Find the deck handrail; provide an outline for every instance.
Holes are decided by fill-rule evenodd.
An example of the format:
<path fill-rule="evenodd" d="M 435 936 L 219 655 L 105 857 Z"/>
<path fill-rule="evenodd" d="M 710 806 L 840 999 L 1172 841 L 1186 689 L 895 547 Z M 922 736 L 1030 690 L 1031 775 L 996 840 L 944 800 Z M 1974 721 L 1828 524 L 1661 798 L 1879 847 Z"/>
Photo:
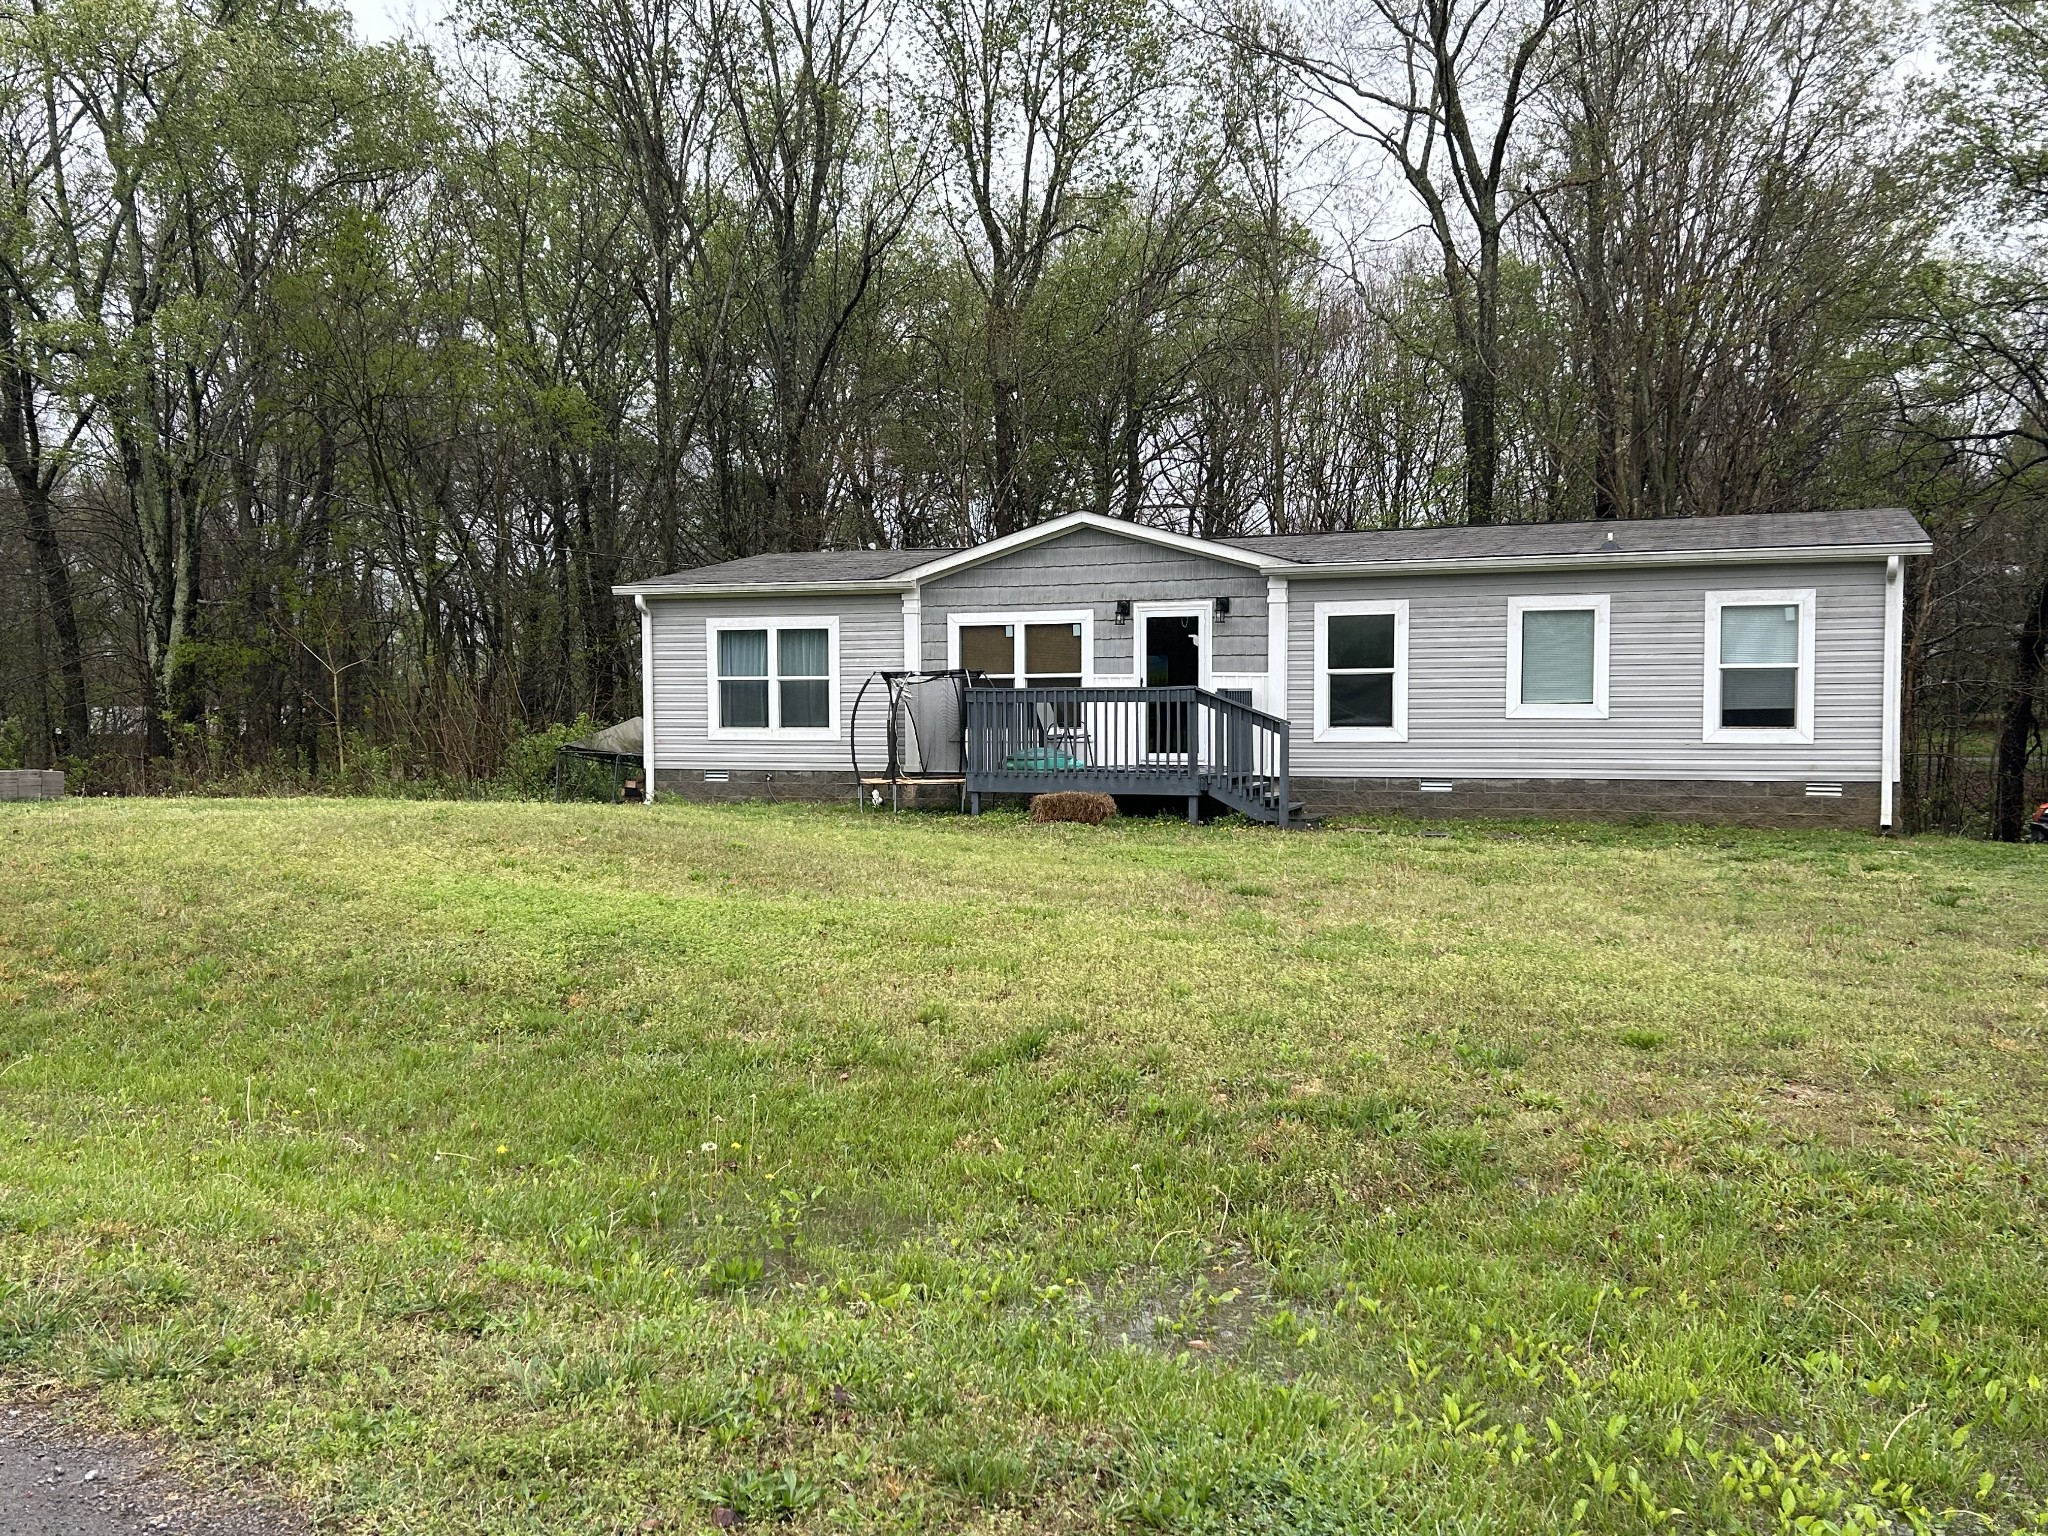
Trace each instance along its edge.
<path fill-rule="evenodd" d="M 1205 794 L 1257 819 L 1287 821 L 1291 729 L 1286 720 L 1200 687 L 1080 686 L 969 687 L 965 692 L 966 774 L 969 793 L 1036 793 L 1062 788 L 1197 799 Z"/>

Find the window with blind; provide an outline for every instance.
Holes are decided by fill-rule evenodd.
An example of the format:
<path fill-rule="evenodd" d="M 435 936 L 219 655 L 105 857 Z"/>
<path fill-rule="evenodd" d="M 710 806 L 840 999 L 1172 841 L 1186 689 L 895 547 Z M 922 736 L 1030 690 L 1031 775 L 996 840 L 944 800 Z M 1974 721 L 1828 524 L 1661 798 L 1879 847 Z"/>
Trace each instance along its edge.
<path fill-rule="evenodd" d="M 714 707 L 709 729 L 713 735 L 792 732 L 827 736 L 833 732 L 836 667 L 836 618 L 781 621 L 712 621 L 708 624 Z"/>
<path fill-rule="evenodd" d="M 1577 594 L 1511 598 L 1508 605 L 1508 635 L 1506 713 L 1515 718 L 1605 718 L 1608 714 L 1608 596 Z"/>
<path fill-rule="evenodd" d="M 1810 589 L 1707 593 L 1705 739 L 1737 741 L 1812 741 L 1814 592 Z"/>
<path fill-rule="evenodd" d="M 985 686 L 1010 687 L 1017 685 L 1015 626 L 1004 624 L 961 625 L 958 634 L 958 665 L 970 671 L 985 674 L 981 681 Z"/>
<path fill-rule="evenodd" d="M 1023 626 L 1024 674 L 1028 686 L 1080 687 L 1083 680 L 1082 626 L 1078 623 L 1055 622 L 1051 623 L 1028 623 Z"/>
<path fill-rule="evenodd" d="M 1796 727 L 1799 668 L 1799 607 L 1795 604 L 1726 604 L 1720 614 L 1721 725 L 1725 728 L 1789 729 Z"/>

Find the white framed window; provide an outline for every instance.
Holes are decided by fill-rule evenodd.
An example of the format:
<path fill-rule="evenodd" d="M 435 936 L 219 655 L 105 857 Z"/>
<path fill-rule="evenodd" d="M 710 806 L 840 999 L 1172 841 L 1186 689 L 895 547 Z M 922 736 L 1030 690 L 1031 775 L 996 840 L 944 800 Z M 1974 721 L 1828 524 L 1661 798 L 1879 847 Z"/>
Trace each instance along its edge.
<path fill-rule="evenodd" d="M 1703 737 L 1706 742 L 1805 743 L 1813 739 L 1815 589 L 1774 589 L 1705 593 L 1705 659 Z"/>
<path fill-rule="evenodd" d="M 989 686 L 1080 687 L 1094 674 L 1092 609 L 1006 613 L 956 613 L 948 615 L 949 665 L 984 673 Z"/>
<path fill-rule="evenodd" d="M 1513 597 L 1509 598 L 1505 713 L 1508 718 L 1559 719 L 1603 719 L 1609 716 L 1609 595 L 1601 594 Z"/>
<path fill-rule="evenodd" d="M 1315 607 L 1315 733 L 1317 740 L 1407 741 L 1408 601 L 1402 600 L 1317 603 Z"/>
<path fill-rule="evenodd" d="M 835 739 L 839 728 L 839 637 L 837 616 L 713 619 L 706 621 L 708 676 L 708 736 L 718 740 L 773 739 Z"/>

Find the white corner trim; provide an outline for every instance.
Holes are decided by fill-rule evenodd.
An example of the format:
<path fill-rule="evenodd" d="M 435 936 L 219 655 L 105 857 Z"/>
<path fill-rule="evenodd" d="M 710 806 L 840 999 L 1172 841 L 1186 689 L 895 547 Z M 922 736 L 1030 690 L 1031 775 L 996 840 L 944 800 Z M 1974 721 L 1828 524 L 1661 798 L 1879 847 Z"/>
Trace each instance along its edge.
<path fill-rule="evenodd" d="M 811 615 L 721 616 L 705 618 L 706 728 L 707 740 L 735 742 L 830 741 L 839 739 L 842 715 L 839 616 L 826 614 Z M 766 728 L 727 728 L 718 722 L 720 699 L 717 638 L 721 631 L 764 630 L 770 632 L 768 688 L 770 725 Z M 823 628 L 828 632 L 828 726 L 783 728 L 777 723 L 781 709 L 775 631 Z"/>
<path fill-rule="evenodd" d="M 1317 741 L 1400 742 L 1408 741 L 1409 601 L 1404 599 L 1319 602 L 1314 605 L 1314 670 L 1312 681 L 1314 696 L 1314 736 Z M 1394 615 L 1393 720 L 1391 727 L 1331 726 L 1329 717 L 1328 656 L 1328 620 L 1334 616 L 1389 614 Z"/>
<path fill-rule="evenodd" d="M 1288 579 L 1282 575 L 1268 578 L 1268 655 L 1266 712 L 1291 720 L 1289 693 L 1290 600 Z"/>
<path fill-rule="evenodd" d="M 1504 714 L 1511 719 L 1607 719 L 1610 714 L 1609 677 L 1611 598 L 1608 594 L 1514 596 L 1507 599 L 1507 636 Z M 1590 703 L 1527 703 L 1521 699 L 1523 618 L 1528 612 L 1589 610 L 1594 614 L 1593 699 Z"/>
<path fill-rule="evenodd" d="M 960 630 L 964 627 L 1003 625 L 1014 626 L 1013 645 L 1013 674 L 1022 686 L 1026 625 L 1080 624 L 1082 640 L 1082 676 L 1084 685 L 1093 685 L 1096 676 L 1095 659 L 1094 613 L 1091 607 L 1059 610 L 1012 610 L 989 612 L 950 612 L 947 616 L 947 668 L 960 668 Z"/>
<path fill-rule="evenodd" d="M 658 741 L 656 731 L 653 619 L 646 597 L 635 594 L 634 603 L 640 617 L 640 638 L 642 686 L 643 764 L 643 803 L 652 804 L 655 797 L 655 775 Z"/>
<path fill-rule="evenodd" d="M 1816 592 L 1815 588 L 1709 591 L 1704 594 L 1703 742 L 1721 744 L 1811 744 L 1814 738 Z M 1728 606 L 1797 605 L 1800 613 L 1794 727 L 1728 727 L 1721 724 L 1721 678 L 1720 647 L 1721 611 Z"/>
<path fill-rule="evenodd" d="M 1880 776 L 1880 828 L 1892 829 L 1895 817 L 1895 787 L 1901 768 L 1904 577 L 1902 557 L 1895 555 L 1888 558 L 1885 575 L 1882 692 L 1882 730 Z"/>
<path fill-rule="evenodd" d="M 902 665 L 905 670 L 917 671 L 922 669 L 922 607 L 920 589 L 912 588 L 902 594 L 903 651 Z"/>

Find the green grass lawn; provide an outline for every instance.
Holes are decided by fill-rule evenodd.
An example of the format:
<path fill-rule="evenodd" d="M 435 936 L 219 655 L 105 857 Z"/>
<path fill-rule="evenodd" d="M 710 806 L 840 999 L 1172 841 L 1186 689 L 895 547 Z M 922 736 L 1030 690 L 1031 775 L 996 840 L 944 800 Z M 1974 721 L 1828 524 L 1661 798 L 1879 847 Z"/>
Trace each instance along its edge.
<path fill-rule="evenodd" d="M 413 1533 L 692 1530 L 729 1517 L 808 1530 L 1566 1531 L 2001 1530 L 2048 1527 L 2048 851 L 1930 839 L 1605 828 L 1353 826 L 1302 834 L 1157 822 L 1086 828 L 798 809 L 303 802 L 56 802 L 0 812 L 0 1362 L 17 1390 L 60 1382 L 227 1465 L 262 1467 L 344 1528 Z"/>

